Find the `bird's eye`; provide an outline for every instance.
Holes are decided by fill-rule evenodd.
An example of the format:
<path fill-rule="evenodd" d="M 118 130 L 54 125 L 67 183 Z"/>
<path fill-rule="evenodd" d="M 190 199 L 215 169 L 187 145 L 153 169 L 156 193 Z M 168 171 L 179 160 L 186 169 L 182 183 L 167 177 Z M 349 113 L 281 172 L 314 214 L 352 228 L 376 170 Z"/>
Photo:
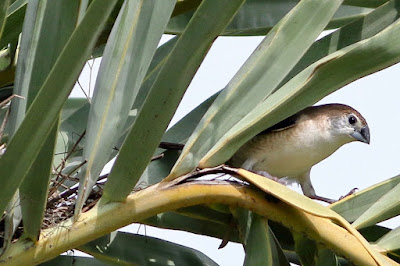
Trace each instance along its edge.
<path fill-rule="evenodd" d="M 357 118 L 355 116 L 351 115 L 348 119 L 349 123 L 352 125 L 356 123 L 357 122 Z"/>

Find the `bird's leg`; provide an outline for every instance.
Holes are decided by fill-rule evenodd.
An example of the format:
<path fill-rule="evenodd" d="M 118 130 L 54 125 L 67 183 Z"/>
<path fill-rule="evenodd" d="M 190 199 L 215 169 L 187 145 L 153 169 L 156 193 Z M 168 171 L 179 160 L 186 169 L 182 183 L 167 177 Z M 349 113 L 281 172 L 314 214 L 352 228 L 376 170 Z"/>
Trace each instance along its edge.
<path fill-rule="evenodd" d="M 302 179 L 300 183 L 302 189 L 304 194 L 305 195 L 310 198 L 313 199 L 318 200 L 331 204 L 337 201 L 335 200 L 323 197 L 316 195 L 315 191 L 311 183 L 310 176 L 310 169 L 309 171 L 305 173 L 302 175 Z"/>

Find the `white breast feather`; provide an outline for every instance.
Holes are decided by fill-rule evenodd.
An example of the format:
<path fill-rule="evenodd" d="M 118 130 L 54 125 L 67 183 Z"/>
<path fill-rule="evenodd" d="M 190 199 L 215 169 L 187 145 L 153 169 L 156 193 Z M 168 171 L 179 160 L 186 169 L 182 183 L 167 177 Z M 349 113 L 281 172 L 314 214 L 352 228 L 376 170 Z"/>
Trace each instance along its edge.
<path fill-rule="evenodd" d="M 314 165 L 329 156 L 343 144 L 337 142 L 334 137 L 329 131 L 321 129 L 328 127 L 324 124 L 316 123 L 312 120 L 306 120 L 292 129 L 278 132 L 269 133 L 269 137 L 262 139 L 262 136 L 259 137 L 258 149 L 253 149 L 254 153 L 249 158 L 254 161 L 258 161 L 253 166 L 253 170 L 258 171 L 265 171 L 273 176 L 295 178 L 307 171 Z M 257 144 L 254 141 L 253 145 Z"/>

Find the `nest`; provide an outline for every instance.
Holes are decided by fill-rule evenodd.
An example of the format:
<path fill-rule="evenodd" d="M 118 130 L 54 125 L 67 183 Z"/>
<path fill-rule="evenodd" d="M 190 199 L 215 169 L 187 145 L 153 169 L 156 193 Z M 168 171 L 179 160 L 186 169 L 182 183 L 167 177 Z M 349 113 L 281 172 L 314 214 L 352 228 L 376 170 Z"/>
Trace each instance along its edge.
<path fill-rule="evenodd" d="M 73 194 L 68 196 L 69 193 L 65 193 L 71 191 L 67 189 L 64 193 L 58 193 L 50 197 L 45 211 L 42 225 L 42 229 L 45 229 L 53 227 L 70 218 L 74 215 L 74 211 L 76 198 L 76 193 L 71 193 Z M 87 200 L 81 212 L 85 212 L 91 209 L 98 201 L 102 195 L 102 187 L 96 186 L 92 191 Z"/>
<path fill-rule="evenodd" d="M 64 221 L 72 217 L 74 214 L 75 203 L 77 196 L 76 194 L 77 190 L 73 188 L 64 190 L 62 193 L 57 192 L 53 193 L 48 199 L 42 223 L 41 229 L 46 229 L 50 228 L 55 227 Z M 89 196 L 81 212 L 85 212 L 91 209 L 98 201 L 101 198 L 103 189 L 101 185 L 96 185 Z M 12 239 L 12 243 L 17 241 L 21 236 L 23 232 L 23 222 L 21 221 L 14 233 Z M 0 223 L 0 247 L 4 246 L 5 228 L 5 221 L 4 216 Z"/>
<path fill-rule="evenodd" d="M 78 180 L 73 176 L 60 174 L 63 167 L 56 167 L 60 169 L 50 183 L 47 203 L 42 222 L 41 230 L 55 227 L 64 221 L 70 218 L 74 215 L 75 203 L 76 202 L 79 184 Z M 91 209 L 98 201 L 101 198 L 103 190 L 103 185 L 108 175 L 104 175 L 99 177 L 98 181 L 91 192 L 81 212 L 85 212 Z M 4 238 L 6 237 L 5 230 L 5 216 L 4 214 L 0 222 L 0 247 L 4 247 Z M 11 242 L 16 242 L 21 236 L 23 232 L 23 221 L 21 221 L 14 233 Z M 69 187 L 65 185 L 65 181 L 72 181 L 73 185 Z M 76 176 L 76 170 L 74 175 Z"/>

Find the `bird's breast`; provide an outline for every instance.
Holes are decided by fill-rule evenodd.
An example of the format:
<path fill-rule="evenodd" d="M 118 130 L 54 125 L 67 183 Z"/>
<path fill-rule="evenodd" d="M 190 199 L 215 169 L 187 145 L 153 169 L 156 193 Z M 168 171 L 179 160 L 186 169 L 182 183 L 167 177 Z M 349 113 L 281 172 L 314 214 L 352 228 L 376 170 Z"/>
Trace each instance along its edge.
<path fill-rule="evenodd" d="M 251 170 L 260 171 L 266 171 L 273 176 L 280 177 L 288 177 L 295 178 L 307 171 L 314 165 L 330 155 L 339 148 L 343 144 L 336 142 L 328 132 L 321 131 L 320 127 L 311 123 L 305 123 L 302 128 L 292 128 L 257 136 L 246 144 L 234 155 L 232 159 L 241 165 L 250 159 L 254 163 Z"/>

